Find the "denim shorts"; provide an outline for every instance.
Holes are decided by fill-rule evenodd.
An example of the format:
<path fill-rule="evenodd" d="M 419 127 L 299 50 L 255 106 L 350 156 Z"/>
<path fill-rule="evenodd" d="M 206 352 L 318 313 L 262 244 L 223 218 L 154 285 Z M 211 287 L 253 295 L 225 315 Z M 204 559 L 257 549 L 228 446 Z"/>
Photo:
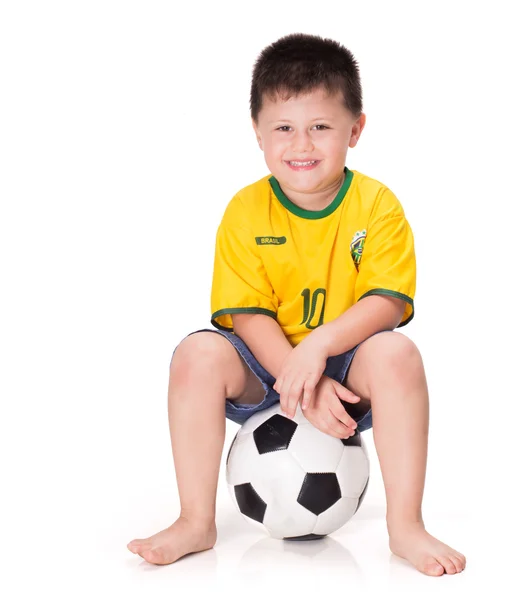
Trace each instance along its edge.
<path fill-rule="evenodd" d="M 280 395 L 272 388 L 276 380 L 256 359 L 244 341 L 237 334 L 217 329 L 202 329 L 192 332 L 186 337 L 199 332 L 212 332 L 226 337 L 232 344 L 252 371 L 260 381 L 265 391 L 264 399 L 258 404 L 243 404 L 226 398 L 226 406 L 225 413 L 227 418 L 241 425 L 251 416 L 257 412 L 269 408 L 280 401 Z M 361 344 L 359 344 L 342 354 L 328 357 L 324 374 L 333 379 L 343 384 L 355 353 Z M 372 427 L 372 411 L 360 412 L 353 403 L 347 405 L 346 412 L 357 422 L 357 429 L 360 433 Z"/>

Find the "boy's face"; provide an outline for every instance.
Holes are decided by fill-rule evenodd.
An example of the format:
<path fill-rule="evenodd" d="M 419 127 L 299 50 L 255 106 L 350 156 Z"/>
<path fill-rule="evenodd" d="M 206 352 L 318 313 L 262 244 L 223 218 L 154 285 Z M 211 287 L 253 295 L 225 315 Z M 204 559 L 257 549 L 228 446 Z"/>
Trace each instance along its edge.
<path fill-rule="evenodd" d="M 274 101 L 265 96 L 263 106 L 258 116 L 258 123 L 252 121 L 259 145 L 264 153 L 267 166 L 288 196 L 290 191 L 296 194 L 312 193 L 324 191 L 342 181 L 348 147 L 355 147 L 365 124 L 365 113 L 358 120 L 354 120 L 351 113 L 343 105 L 341 94 L 329 96 L 324 89 L 320 88 L 307 94 L 284 101 L 277 97 Z M 289 163 L 292 161 L 302 162 L 317 161 L 314 165 L 298 167 Z"/>

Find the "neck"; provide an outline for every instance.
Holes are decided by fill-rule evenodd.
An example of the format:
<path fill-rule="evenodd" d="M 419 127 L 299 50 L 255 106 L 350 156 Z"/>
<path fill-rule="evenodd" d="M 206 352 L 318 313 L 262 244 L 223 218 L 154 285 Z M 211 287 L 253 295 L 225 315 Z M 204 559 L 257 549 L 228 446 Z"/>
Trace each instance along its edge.
<path fill-rule="evenodd" d="M 289 200 L 304 210 L 313 211 L 318 211 L 323 210 L 332 203 L 345 180 L 345 174 L 342 170 L 341 176 L 333 183 L 323 190 L 319 190 L 315 192 L 307 193 L 298 192 L 282 186 L 282 190 Z"/>

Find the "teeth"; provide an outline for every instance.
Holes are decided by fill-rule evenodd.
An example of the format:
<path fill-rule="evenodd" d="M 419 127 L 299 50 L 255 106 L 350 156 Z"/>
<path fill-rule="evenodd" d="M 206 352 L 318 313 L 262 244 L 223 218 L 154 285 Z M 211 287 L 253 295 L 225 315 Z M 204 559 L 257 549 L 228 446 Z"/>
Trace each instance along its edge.
<path fill-rule="evenodd" d="M 317 161 L 300 162 L 294 161 L 290 161 L 290 164 L 294 166 L 308 166 L 316 163 Z"/>

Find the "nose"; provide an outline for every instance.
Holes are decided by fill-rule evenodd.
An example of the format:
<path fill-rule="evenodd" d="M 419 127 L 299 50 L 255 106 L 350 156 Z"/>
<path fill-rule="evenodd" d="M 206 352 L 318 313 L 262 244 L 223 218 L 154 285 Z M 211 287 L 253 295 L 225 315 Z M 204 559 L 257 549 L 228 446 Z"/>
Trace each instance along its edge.
<path fill-rule="evenodd" d="M 295 132 L 295 134 L 292 140 L 292 148 L 294 153 L 311 152 L 314 148 L 314 146 L 310 135 L 308 131 L 304 130 L 300 130 Z"/>

